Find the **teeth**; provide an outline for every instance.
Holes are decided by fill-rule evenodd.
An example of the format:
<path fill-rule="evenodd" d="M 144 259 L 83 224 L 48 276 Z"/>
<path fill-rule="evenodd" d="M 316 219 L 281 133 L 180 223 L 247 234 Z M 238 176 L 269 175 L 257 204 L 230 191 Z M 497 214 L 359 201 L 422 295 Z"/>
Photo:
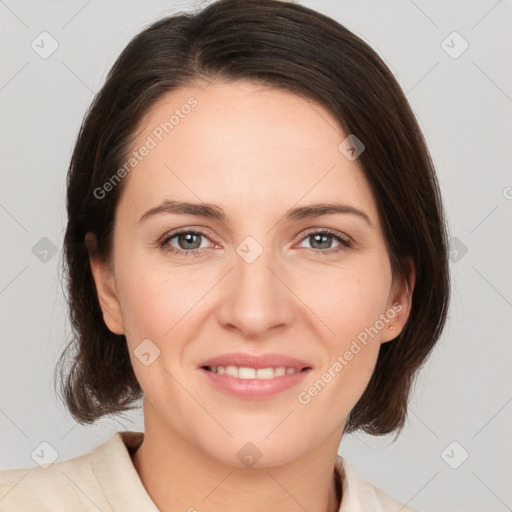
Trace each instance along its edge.
<path fill-rule="evenodd" d="M 238 369 L 236 366 L 228 365 L 225 369 L 225 374 L 229 376 L 237 377 L 238 379 L 239 374 Z"/>
<path fill-rule="evenodd" d="M 294 368 L 278 367 L 274 368 L 270 367 L 257 369 L 248 367 L 239 367 L 232 365 L 224 366 L 208 367 L 209 370 L 214 373 L 224 374 L 241 379 L 270 379 L 288 374 L 296 373 L 298 371 Z"/>
<path fill-rule="evenodd" d="M 238 378 L 241 379 L 255 379 L 256 377 L 256 369 L 253 368 L 241 367 L 238 370 Z"/>
<path fill-rule="evenodd" d="M 256 378 L 261 379 L 269 379 L 283 375 L 282 370 L 286 369 L 282 367 L 280 368 L 261 368 L 256 370 L 255 375 L 256 373 Z"/>

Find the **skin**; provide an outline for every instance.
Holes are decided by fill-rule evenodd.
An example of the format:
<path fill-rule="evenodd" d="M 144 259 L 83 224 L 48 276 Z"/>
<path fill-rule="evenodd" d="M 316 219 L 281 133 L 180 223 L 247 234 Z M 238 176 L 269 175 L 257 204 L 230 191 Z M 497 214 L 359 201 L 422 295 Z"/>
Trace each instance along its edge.
<path fill-rule="evenodd" d="M 282 90 L 241 81 L 191 85 L 168 94 L 145 118 L 133 148 L 138 148 L 159 124 L 194 95 L 199 104 L 129 173 L 116 213 L 112 261 L 90 260 L 105 321 L 111 332 L 126 335 L 134 370 L 144 392 L 145 439 L 132 461 L 155 505 L 166 511 L 198 510 L 202 512 L 235 509 L 241 512 L 257 510 L 334 511 L 339 509 L 333 482 L 333 468 L 347 416 L 361 396 L 374 370 L 380 344 L 392 341 L 402 330 L 410 310 L 410 296 L 399 281 L 394 282 L 376 204 L 357 161 L 349 161 L 337 148 L 346 137 L 331 113 L 320 105 Z M 275 352 L 307 360 L 313 369 L 305 383 L 265 400 L 247 400 L 231 397 L 212 387 L 198 368 L 201 362 L 218 354 L 237 351 L 257 354 Z M 399 302 L 401 310 L 306 406 L 297 401 L 298 393 L 307 389 L 349 348 L 353 339 Z M 226 212 L 226 220 L 167 213 L 138 222 L 144 213 L 166 199 L 217 204 Z M 343 202 L 367 213 L 373 228 L 357 215 L 338 213 L 291 221 L 282 218 L 288 209 L 315 203 Z M 179 228 L 203 228 L 208 234 L 189 241 L 176 237 L 167 243 L 175 248 L 202 253 L 197 257 L 172 254 L 157 242 Z M 253 263 L 247 263 L 235 250 L 247 236 L 252 236 L 264 251 Z M 263 456 L 253 468 L 244 467 L 236 455 L 247 442 L 255 444 Z M 331 228 L 354 243 L 347 249 L 332 237 L 320 243 L 305 230 Z M 148 367 L 133 352 L 148 337 L 161 353 Z M 341 249 L 327 256 L 321 252 L 333 248 Z"/>

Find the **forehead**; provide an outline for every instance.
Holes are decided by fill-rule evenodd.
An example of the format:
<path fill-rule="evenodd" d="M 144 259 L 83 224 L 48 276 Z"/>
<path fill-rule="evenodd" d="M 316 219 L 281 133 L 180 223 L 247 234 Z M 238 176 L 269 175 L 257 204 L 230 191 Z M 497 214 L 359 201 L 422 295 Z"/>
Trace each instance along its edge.
<path fill-rule="evenodd" d="M 145 116 L 131 150 L 137 153 L 137 163 L 130 169 L 121 202 L 135 214 L 168 198 L 221 204 L 228 213 L 232 209 L 279 215 L 280 211 L 299 203 L 323 201 L 348 201 L 353 207 L 364 208 L 373 220 L 378 218 L 369 188 L 357 162 L 348 160 L 338 147 L 346 137 L 334 116 L 319 104 L 281 89 L 271 88 L 249 82 L 238 81 L 229 83 L 212 83 L 207 86 L 187 86 L 168 93 Z"/>

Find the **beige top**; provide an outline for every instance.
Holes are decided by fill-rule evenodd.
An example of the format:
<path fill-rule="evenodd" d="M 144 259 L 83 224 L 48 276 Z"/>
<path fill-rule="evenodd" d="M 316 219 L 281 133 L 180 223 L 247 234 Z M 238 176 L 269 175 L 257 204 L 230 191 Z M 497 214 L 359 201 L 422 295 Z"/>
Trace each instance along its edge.
<path fill-rule="evenodd" d="M 0 512 L 19 512 L 23 511 L 52 512 L 108 512 L 112 511 L 127 512 L 160 512 L 146 490 L 132 462 L 131 455 L 141 444 L 144 436 L 143 432 L 122 431 L 116 433 L 113 437 L 90 452 L 81 456 L 54 463 L 45 468 L 37 466 L 33 468 L 11 469 L 0 471 Z M 417 512 L 413 509 L 402 505 L 360 477 L 342 457 L 338 456 L 336 462 L 338 481 L 343 487 L 343 497 L 339 512 Z"/>

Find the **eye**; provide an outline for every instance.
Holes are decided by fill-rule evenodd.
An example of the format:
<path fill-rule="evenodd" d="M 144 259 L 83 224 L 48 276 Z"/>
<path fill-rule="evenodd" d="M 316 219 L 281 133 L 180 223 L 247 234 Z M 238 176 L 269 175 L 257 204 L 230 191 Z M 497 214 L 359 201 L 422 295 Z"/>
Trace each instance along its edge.
<path fill-rule="evenodd" d="M 176 232 L 166 237 L 159 243 L 159 247 L 171 253 L 187 256 L 199 256 L 204 251 L 199 251 L 199 249 L 205 249 L 200 240 L 205 238 L 208 239 L 207 234 L 200 230 L 195 230 L 186 229 Z M 175 246 L 172 242 L 174 240 L 178 247 Z"/>
<path fill-rule="evenodd" d="M 341 233 L 328 229 L 324 229 L 322 230 L 314 230 L 307 232 L 306 236 L 301 240 L 311 240 L 310 244 L 313 245 L 309 249 L 321 254 L 326 255 L 341 251 L 348 248 L 352 247 L 351 241 L 347 238 L 343 237 Z M 332 248 L 330 247 L 334 238 L 338 245 Z"/>

